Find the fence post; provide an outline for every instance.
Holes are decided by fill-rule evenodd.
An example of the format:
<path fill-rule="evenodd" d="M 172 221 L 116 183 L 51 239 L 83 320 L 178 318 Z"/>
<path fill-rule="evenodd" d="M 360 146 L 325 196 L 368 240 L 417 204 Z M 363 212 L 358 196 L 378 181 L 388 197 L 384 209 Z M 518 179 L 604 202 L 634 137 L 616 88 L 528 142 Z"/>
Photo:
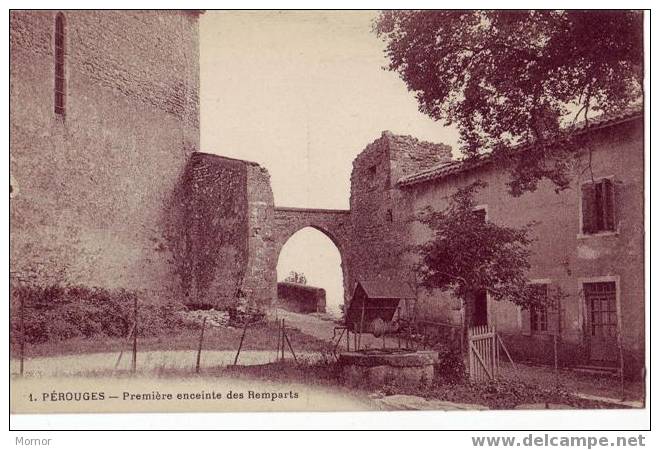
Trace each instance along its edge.
<path fill-rule="evenodd" d="M 398 348 L 401 349 L 401 308 L 399 304 L 397 307 L 397 321 L 398 327 L 397 334 Z"/>
<path fill-rule="evenodd" d="M 557 387 L 559 384 L 558 361 L 558 340 L 557 333 L 554 333 L 553 336 L 554 358 L 554 366 L 555 380 Z"/>
<path fill-rule="evenodd" d="M 294 360 L 294 361 L 297 365 L 297 358 L 291 343 L 289 339 L 287 333 L 286 335 L 285 331 L 283 327 L 283 334 L 286 341 L 293 356 Z M 283 349 L 284 351 L 284 346 Z"/>
<path fill-rule="evenodd" d="M 202 348 L 204 335 L 205 325 L 207 317 L 204 317 L 203 320 L 200 335 L 198 348 L 196 362 L 196 373 L 200 373 L 200 365 Z"/>
<path fill-rule="evenodd" d="M 285 329 L 284 327 L 285 321 L 283 318 L 281 321 L 281 332 L 282 336 L 281 343 L 281 358 L 283 362 L 285 358 Z"/>
<path fill-rule="evenodd" d="M 365 308 L 366 306 L 364 298 L 362 300 L 362 309 L 361 313 L 360 326 L 358 339 L 357 350 L 360 350 L 361 346 L 361 339 L 363 331 L 364 322 Z"/>
<path fill-rule="evenodd" d="M 123 355 L 124 346 L 128 344 L 133 335 L 133 334 L 135 327 L 135 323 L 133 323 L 133 324 L 129 330 L 128 334 L 126 335 L 126 339 L 120 345 L 120 352 L 116 361 L 114 368 L 117 369 L 119 365 Z"/>
<path fill-rule="evenodd" d="M 492 336 L 490 340 L 492 344 L 493 370 L 493 376 L 494 378 L 498 376 L 499 374 L 499 365 L 497 348 L 496 335 L 496 331 L 494 325 L 492 328 Z"/>
<path fill-rule="evenodd" d="M 21 330 L 20 337 L 20 376 L 22 377 L 24 373 L 24 363 L 25 341 L 25 335 L 24 306 L 24 296 L 19 293 L 20 303 L 20 326 Z"/>
<path fill-rule="evenodd" d="M 466 336 L 467 338 L 467 342 L 468 362 L 468 368 L 470 379 L 474 379 L 474 373 L 473 360 L 471 344 L 471 332 L 469 328 L 468 328 L 464 334 L 462 330 L 461 342 L 462 341 L 463 341 Z"/>
<path fill-rule="evenodd" d="M 620 382 L 621 400 L 625 400 L 626 396 L 625 394 L 624 375 L 624 365 L 623 352 L 621 335 L 620 330 L 617 329 L 617 336 L 619 356 L 619 374 Z"/>
<path fill-rule="evenodd" d="M 137 294 L 134 297 L 134 332 L 133 336 L 132 359 L 132 364 L 131 368 L 133 373 L 136 373 L 137 359 L 137 337 L 139 328 L 138 325 L 138 315 Z"/>
<path fill-rule="evenodd" d="M 236 354 L 233 365 L 236 366 L 242 347 L 248 325 L 249 320 L 246 319 L 244 326 L 243 332 L 239 343 L 239 347 Z"/>

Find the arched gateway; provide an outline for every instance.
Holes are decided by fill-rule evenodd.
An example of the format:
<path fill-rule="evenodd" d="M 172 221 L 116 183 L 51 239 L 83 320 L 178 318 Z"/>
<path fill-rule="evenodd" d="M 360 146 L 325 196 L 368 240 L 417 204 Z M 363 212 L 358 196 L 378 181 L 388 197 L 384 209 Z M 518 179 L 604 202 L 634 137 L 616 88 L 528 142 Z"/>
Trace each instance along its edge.
<path fill-rule="evenodd" d="M 259 306 L 269 305 L 276 298 L 277 280 L 276 268 L 279 254 L 288 238 L 305 227 L 312 227 L 324 233 L 337 247 L 341 256 L 344 287 L 344 299 L 346 303 L 357 280 L 378 277 L 386 279 L 408 278 L 410 271 L 405 253 L 414 211 L 408 209 L 412 205 L 397 183 L 402 177 L 450 159 L 450 147 L 420 142 L 413 138 L 386 133 L 369 145 L 355 158 L 351 175 L 350 211 L 275 207 L 268 171 L 252 162 L 199 152 L 193 153 L 183 176 L 180 190 L 172 199 L 170 206 L 174 216 L 171 224 L 173 264 L 180 279 L 185 303 L 190 304 L 218 306 L 246 302 Z"/>
<path fill-rule="evenodd" d="M 284 207 L 274 207 L 274 221 L 275 225 L 273 236 L 276 262 L 283 247 L 290 237 L 304 228 L 311 227 L 323 233 L 334 243 L 338 250 L 341 258 L 341 264 L 344 288 L 344 304 L 348 299 L 350 286 L 349 259 L 348 254 L 351 236 L 351 219 L 349 210 L 321 209 L 315 209 Z"/>
<path fill-rule="evenodd" d="M 350 251 L 352 229 L 350 212 L 346 210 L 331 210 L 275 207 L 268 172 L 255 163 L 198 152 L 192 158 L 184 175 L 183 190 L 180 197 L 185 205 L 185 209 L 174 229 L 183 234 L 175 251 L 176 264 L 179 269 L 187 304 L 194 305 L 221 306 L 243 301 L 262 306 L 270 304 L 275 298 L 277 289 L 276 268 L 279 253 L 290 236 L 307 226 L 323 232 L 338 248 L 342 261 L 342 272 L 344 279 L 344 300 L 348 297 L 348 288 L 351 284 Z"/>

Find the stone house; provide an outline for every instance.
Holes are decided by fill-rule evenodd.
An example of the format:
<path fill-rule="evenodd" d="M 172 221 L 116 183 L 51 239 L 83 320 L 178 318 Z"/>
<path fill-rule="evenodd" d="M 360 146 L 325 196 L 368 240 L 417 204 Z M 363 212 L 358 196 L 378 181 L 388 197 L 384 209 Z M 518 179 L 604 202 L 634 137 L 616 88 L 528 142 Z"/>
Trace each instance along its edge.
<path fill-rule="evenodd" d="M 399 178 L 397 184 L 401 197 L 401 215 L 411 217 L 428 206 L 439 211 L 446 206 L 448 197 L 457 189 L 479 179 L 488 183 L 477 195 L 477 211 L 484 219 L 509 226 L 518 227 L 537 221 L 533 237 L 530 279 L 544 290 L 560 288 L 566 296 L 557 310 L 522 310 L 512 303 L 494 301 L 485 293 L 476 299 L 472 316 L 464 318 L 461 303 L 440 292 L 419 292 L 417 315 L 441 321 L 477 325 L 487 324 L 495 326 L 518 357 L 546 360 L 553 358 L 553 333 L 560 338 L 560 359 L 567 364 L 590 364 L 617 365 L 619 357 L 618 335 L 620 335 L 627 371 L 638 373 L 643 364 L 645 319 L 644 298 L 644 130 L 642 110 L 631 110 L 615 116 L 604 115 L 578 131 L 586 136 L 592 149 L 590 170 L 577 170 L 569 189 L 556 193 L 553 184 L 543 181 L 536 191 L 515 198 L 507 193 L 506 182 L 511 178 L 507 170 L 496 166 L 485 157 L 479 164 L 466 165 L 446 160 L 433 167 Z M 409 244 L 419 244 L 429 238 L 424 225 L 413 221 L 405 233 Z"/>

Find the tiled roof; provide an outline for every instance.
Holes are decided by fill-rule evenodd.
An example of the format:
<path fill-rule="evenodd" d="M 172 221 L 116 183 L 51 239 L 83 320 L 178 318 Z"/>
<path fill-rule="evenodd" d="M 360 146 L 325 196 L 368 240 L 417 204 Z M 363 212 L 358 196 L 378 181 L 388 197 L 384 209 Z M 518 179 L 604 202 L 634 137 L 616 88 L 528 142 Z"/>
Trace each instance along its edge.
<path fill-rule="evenodd" d="M 367 280 L 359 280 L 358 282 L 362 287 L 369 298 L 376 299 L 380 298 L 409 299 L 416 298 L 415 294 L 409 283 L 404 281 L 398 280 L 394 281 L 385 279 L 369 279 Z"/>
<path fill-rule="evenodd" d="M 397 183 L 400 186 L 407 186 L 441 178 L 454 174 L 477 168 L 489 163 L 491 159 L 489 154 L 484 154 L 465 160 L 458 160 L 441 163 L 429 168 L 406 176 L 399 179 Z M 599 129 L 642 117 L 644 113 L 642 107 L 632 107 L 623 110 L 615 114 L 603 114 L 590 120 L 587 124 L 581 122 L 569 128 L 568 131 L 574 133 L 580 133 L 591 130 Z M 531 144 L 525 142 L 517 145 L 514 150 L 523 150 Z"/>

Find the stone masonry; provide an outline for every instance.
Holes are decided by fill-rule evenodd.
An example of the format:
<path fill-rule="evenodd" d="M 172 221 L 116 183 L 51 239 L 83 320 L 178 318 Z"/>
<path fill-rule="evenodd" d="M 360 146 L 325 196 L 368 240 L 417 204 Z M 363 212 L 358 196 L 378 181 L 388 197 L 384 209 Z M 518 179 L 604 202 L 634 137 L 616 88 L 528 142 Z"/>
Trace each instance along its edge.
<path fill-rule="evenodd" d="M 400 177 L 432 166 L 450 158 L 451 149 L 447 146 L 421 142 L 411 137 L 394 135 L 387 131 L 356 158 L 351 181 L 351 210 L 337 210 L 275 207 L 268 172 L 255 163 L 198 152 L 192 156 L 185 179 L 186 219 L 182 229 L 180 248 L 185 250 L 177 260 L 187 302 L 192 305 L 211 305 L 217 307 L 238 302 L 258 306 L 268 306 L 276 297 L 276 265 L 282 247 L 293 234 L 305 227 L 313 227 L 328 236 L 337 247 L 341 256 L 345 304 L 349 301 L 355 283 L 359 277 L 369 278 L 408 279 L 412 274 L 405 256 L 405 240 L 400 238 L 408 228 L 412 217 L 401 208 L 403 200 L 396 182 Z"/>
<path fill-rule="evenodd" d="M 414 277 L 406 257 L 407 248 L 406 234 L 412 218 L 407 207 L 408 198 L 403 196 L 397 184 L 398 179 L 411 173 L 423 170 L 451 159 L 451 147 L 445 145 L 422 142 L 410 136 L 397 136 L 385 130 L 380 138 L 367 146 L 354 161 L 351 179 L 351 220 L 353 232 L 350 256 L 352 271 L 352 279 L 382 277 L 395 280 L 413 281 Z"/>
<path fill-rule="evenodd" d="M 54 32 L 56 11 L 10 11 L 10 172 L 12 181 L 10 207 L 10 254 L 12 283 L 73 284 L 144 291 L 157 298 L 177 296 L 180 291 L 172 249 L 177 243 L 173 235 L 178 213 L 177 188 L 190 155 L 199 148 L 199 121 L 198 14 L 194 12 L 162 11 L 64 11 L 65 74 L 66 78 L 65 115 L 54 113 Z"/>

